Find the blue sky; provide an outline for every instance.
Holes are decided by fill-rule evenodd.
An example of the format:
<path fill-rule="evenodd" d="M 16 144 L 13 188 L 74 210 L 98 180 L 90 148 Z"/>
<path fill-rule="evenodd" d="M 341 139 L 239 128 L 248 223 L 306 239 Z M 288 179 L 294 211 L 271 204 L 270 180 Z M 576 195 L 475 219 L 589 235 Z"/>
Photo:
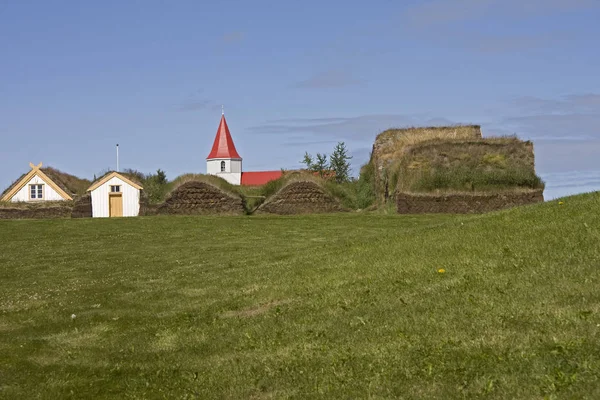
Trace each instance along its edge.
<path fill-rule="evenodd" d="M 528 0 L 360 1 L 136 1 L 56 1 L 8 0 L 0 2 L 0 186 L 6 187 L 28 169 L 28 162 L 41 163 L 90 179 L 94 174 L 115 166 L 114 145 L 120 143 L 122 167 L 151 172 L 161 167 L 172 178 L 185 172 L 204 172 L 223 103 L 232 134 L 246 171 L 298 167 L 304 152 L 329 152 L 337 141 L 345 141 L 352 153 L 355 172 L 366 161 L 376 134 L 389 127 L 458 123 L 481 123 L 485 136 L 515 134 L 534 141 L 537 171 L 547 182 L 546 198 L 600 189 L 600 2 L 596 0 Z"/>

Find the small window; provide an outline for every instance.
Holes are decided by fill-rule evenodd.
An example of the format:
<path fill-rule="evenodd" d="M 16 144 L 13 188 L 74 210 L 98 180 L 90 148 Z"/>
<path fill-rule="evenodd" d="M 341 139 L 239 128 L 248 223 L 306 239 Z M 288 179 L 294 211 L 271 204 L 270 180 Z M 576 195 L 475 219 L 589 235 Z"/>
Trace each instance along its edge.
<path fill-rule="evenodd" d="M 111 185 L 110 188 L 110 192 L 113 193 L 120 193 L 121 191 L 121 186 L 119 185 Z"/>
<path fill-rule="evenodd" d="M 44 193 L 43 184 L 32 184 L 34 185 L 30 185 L 30 199 L 33 200 L 38 200 L 43 199 L 44 195 Z"/>
<path fill-rule="evenodd" d="M 225 172 L 226 166 L 226 165 L 225 161 L 221 161 L 221 172 Z"/>

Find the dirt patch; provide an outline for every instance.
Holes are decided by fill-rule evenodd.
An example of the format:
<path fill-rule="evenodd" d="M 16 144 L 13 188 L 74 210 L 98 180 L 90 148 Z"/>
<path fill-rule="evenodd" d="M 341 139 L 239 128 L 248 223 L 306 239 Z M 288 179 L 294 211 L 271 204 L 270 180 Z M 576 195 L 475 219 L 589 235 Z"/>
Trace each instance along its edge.
<path fill-rule="evenodd" d="M 75 199 L 71 215 L 71 218 L 92 218 L 92 203 L 90 194 L 86 194 Z"/>
<path fill-rule="evenodd" d="M 235 317 L 246 318 L 253 317 L 265 313 L 274 307 L 290 303 L 292 300 L 277 300 L 279 301 L 274 301 L 264 304 L 250 308 L 242 310 L 237 310 L 227 311 L 222 314 L 223 317 L 230 318 Z"/>
<path fill-rule="evenodd" d="M 176 188 L 167 198 L 164 203 L 160 204 L 155 210 L 156 214 L 174 214 L 187 215 L 204 214 L 208 215 L 213 214 L 232 214 L 234 215 L 245 214 L 245 209 L 242 197 L 227 193 L 208 183 L 199 181 L 189 181 Z M 155 212 L 149 209 L 144 211 L 144 216 Z"/>
<path fill-rule="evenodd" d="M 256 211 L 261 212 L 285 215 L 313 213 L 328 213 L 345 211 L 338 200 L 329 194 L 317 183 L 310 181 L 294 181 L 285 186 L 266 201 Z"/>
<path fill-rule="evenodd" d="M 461 214 L 470 213 L 481 213 L 541 202 L 543 202 L 543 189 L 537 190 L 527 190 L 510 192 L 492 193 L 482 193 L 422 194 L 396 193 L 397 212 L 401 214 L 449 213 L 457 213 Z"/>

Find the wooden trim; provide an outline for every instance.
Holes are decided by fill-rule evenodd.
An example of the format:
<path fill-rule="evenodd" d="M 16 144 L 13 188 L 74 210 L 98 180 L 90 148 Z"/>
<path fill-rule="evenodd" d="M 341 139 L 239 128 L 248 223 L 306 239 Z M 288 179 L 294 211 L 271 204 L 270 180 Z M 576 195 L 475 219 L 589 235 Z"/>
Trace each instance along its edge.
<path fill-rule="evenodd" d="M 114 177 L 117 177 L 135 188 L 139 190 L 142 190 L 143 188 L 129 179 L 125 177 L 117 172 L 112 172 L 103 178 L 99 181 L 93 184 L 86 190 L 88 191 L 92 191 L 96 189 Z"/>
<path fill-rule="evenodd" d="M 40 170 L 36 174 L 44 181 L 61 196 L 65 200 L 72 200 L 72 197 L 63 190 L 57 185 L 47 176 Z"/>
<path fill-rule="evenodd" d="M 40 163 L 36 166 L 31 163 L 28 163 L 32 169 L 15 187 L 4 196 L 2 197 L 1 201 L 10 201 L 15 194 L 19 191 L 36 175 L 53 189 L 65 200 L 72 200 L 72 197 L 63 190 L 57 185 L 45 174 L 41 171 L 42 163 Z M 45 199 L 45 197 L 41 200 Z"/>

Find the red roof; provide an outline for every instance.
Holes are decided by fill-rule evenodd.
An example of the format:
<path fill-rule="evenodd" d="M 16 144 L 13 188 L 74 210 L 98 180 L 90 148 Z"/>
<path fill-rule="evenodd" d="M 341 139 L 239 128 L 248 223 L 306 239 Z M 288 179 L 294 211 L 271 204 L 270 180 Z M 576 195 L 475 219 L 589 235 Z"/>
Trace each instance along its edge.
<path fill-rule="evenodd" d="M 241 185 L 248 186 L 258 186 L 263 185 L 270 181 L 275 180 L 281 177 L 283 173 L 280 169 L 279 171 L 268 171 L 246 172 L 242 172 L 241 181 Z"/>
<path fill-rule="evenodd" d="M 224 116 L 223 114 L 216 134 L 216 135 L 211 151 L 207 158 L 207 159 L 222 158 L 227 158 L 242 159 L 237 152 L 230 133 Z"/>

